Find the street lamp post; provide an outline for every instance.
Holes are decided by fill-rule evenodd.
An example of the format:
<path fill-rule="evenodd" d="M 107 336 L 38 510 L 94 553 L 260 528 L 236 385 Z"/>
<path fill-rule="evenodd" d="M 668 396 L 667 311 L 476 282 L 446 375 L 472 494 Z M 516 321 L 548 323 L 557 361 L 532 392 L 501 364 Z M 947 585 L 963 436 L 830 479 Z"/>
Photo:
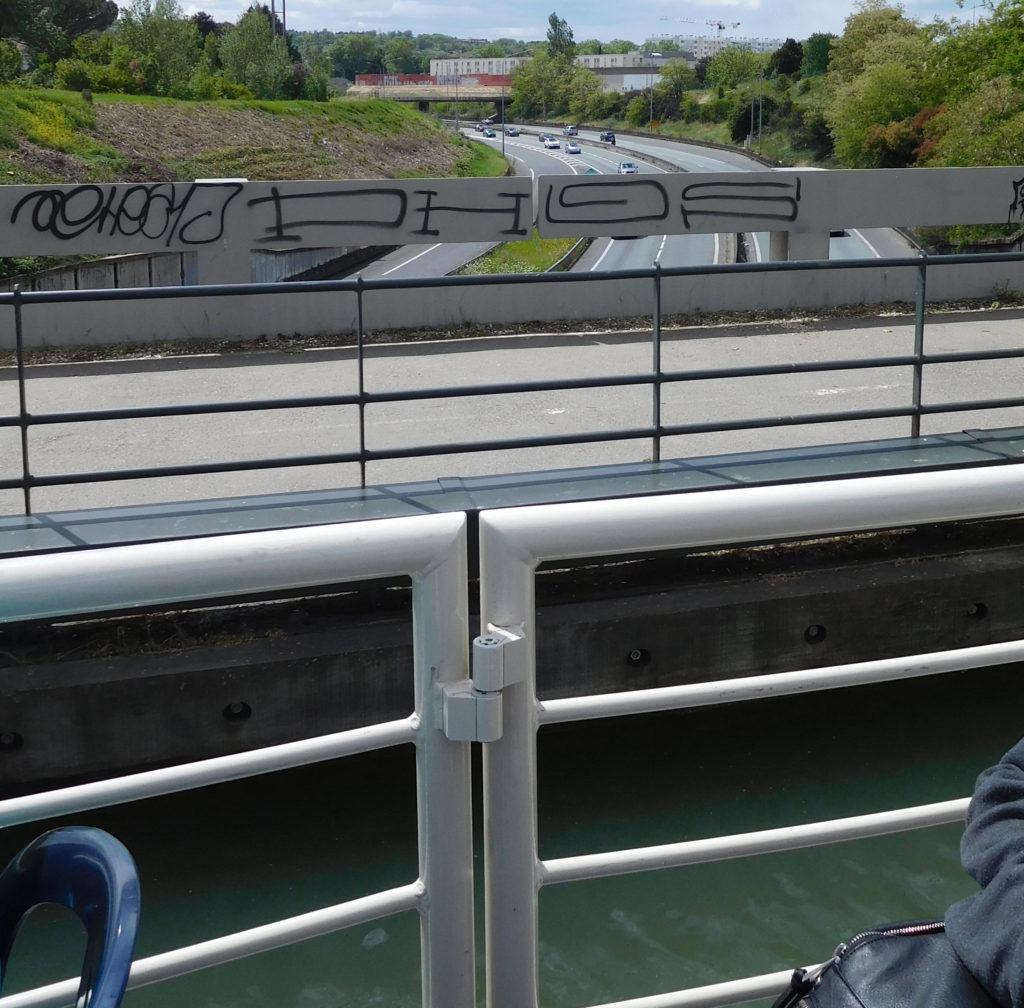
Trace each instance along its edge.
<path fill-rule="evenodd" d="M 649 111 L 649 128 L 653 130 L 653 73 L 654 65 L 653 60 L 661 56 L 661 52 L 650 52 L 646 54 L 648 61 L 648 69 Z"/>

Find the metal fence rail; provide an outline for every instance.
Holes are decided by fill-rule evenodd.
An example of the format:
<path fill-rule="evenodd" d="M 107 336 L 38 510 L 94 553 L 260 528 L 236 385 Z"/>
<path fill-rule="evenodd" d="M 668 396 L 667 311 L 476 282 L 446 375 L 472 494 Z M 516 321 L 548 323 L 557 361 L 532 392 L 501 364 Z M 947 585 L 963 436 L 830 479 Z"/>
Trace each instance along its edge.
<path fill-rule="evenodd" d="M 366 465 L 372 461 L 631 440 L 650 442 L 643 454 L 656 462 L 662 458 L 662 440 L 681 435 L 822 424 L 829 422 L 906 418 L 908 435 L 918 437 L 923 415 L 1023 406 L 1024 395 L 994 398 L 963 398 L 941 402 L 923 402 L 924 378 L 929 367 L 945 364 L 1024 358 L 1024 349 L 926 353 L 925 294 L 929 267 L 1024 261 L 1024 252 L 864 260 L 748 263 L 717 266 L 632 269 L 589 273 L 362 280 L 104 290 L 0 293 L 0 318 L 6 309 L 12 311 L 18 386 L 18 413 L 0 416 L 0 427 L 20 431 L 20 475 L 0 480 L 0 490 L 21 490 L 26 514 L 31 514 L 33 488 L 350 463 L 358 464 L 360 485 L 366 486 Z M 342 395 L 284 397 L 157 406 L 33 413 L 28 406 L 31 379 L 26 366 L 25 336 L 34 306 L 58 303 L 156 301 L 201 297 L 301 296 L 320 292 L 346 293 L 357 299 L 359 326 L 355 334 L 358 376 L 357 391 Z M 635 374 L 376 391 L 366 388 L 363 365 L 369 342 L 362 323 L 364 298 L 368 293 L 402 289 L 588 283 L 627 279 L 651 282 L 651 363 L 648 369 Z M 792 361 L 707 369 L 665 370 L 662 363 L 661 285 L 669 277 L 870 269 L 916 270 L 915 341 L 913 353 L 819 361 Z M 33 471 L 29 433 L 34 429 L 66 425 L 340 406 L 357 408 L 354 450 L 226 460 L 199 464 L 148 466 L 42 474 Z M 411 444 L 385 449 L 367 447 L 373 429 L 367 413 L 368 406 L 416 401 L 621 387 L 649 388 L 649 412 L 627 428 L 529 436 L 522 435 L 436 444 Z M 739 418 L 724 414 L 708 421 L 671 424 L 663 420 L 663 392 L 683 383 L 897 367 L 911 369 L 910 400 L 893 406 Z"/>
<path fill-rule="evenodd" d="M 0 802 L 0 827 L 176 792 L 401 744 L 413 744 L 416 748 L 418 833 L 420 840 L 419 877 L 398 888 L 153 957 L 135 964 L 129 986 L 141 986 L 411 909 L 420 911 L 423 1004 L 432 1008 L 475 1008 L 475 979 L 472 871 L 472 830 L 469 744 L 447 739 L 440 729 L 435 695 L 442 685 L 466 680 L 467 595 L 465 518 L 459 513 L 303 529 L 242 534 L 210 540 L 117 547 L 88 553 L 14 558 L 0 562 L 0 577 L 5 585 L 0 624 L 84 612 L 105 612 L 219 597 L 244 598 L 260 592 L 404 575 L 412 580 L 414 709 L 406 719 L 268 748 Z M 5 999 L 3 1004 L 48 1005 L 74 1003 L 76 980 Z"/>
<path fill-rule="evenodd" d="M 539 891 L 546 884 L 725 859 L 957 821 L 966 811 L 966 799 L 829 823 L 801 824 L 751 834 L 543 861 L 538 852 L 537 729 L 549 722 L 768 698 L 774 695 L 934 674 L 1021 659 L 1024 642 L 732 681 L 601 696 L 538 701 L 536 691 L 535 575 L 540 563 L 698 547 L 733 545 L 963 519 L 1020 514 L 1024 473 L 1020 465 L 1000 469 L 878 477 L 812 484 L 742 489 L 723 495 L 704 493 L 671 497 L 536 506 L 485 512 L 480 516 L 481 633 L 501 657 L 474 664 L 474 681 L 480 691 L 501 691 L 503 733 L 484 750 L 485 874 L 487 932 L 502 938 L 488 945 L 488 1008 L 521 1008 L 538 1004 Z M 729 1004 L 779 992 L 786 978 L 773 974 L 616 1004 L 616 1008 L 677 1008 Z"/>
<path fill-rule="evenodd" d="M 485 930 L 488 1008 L 534 1008 L 539 1003 L 537 910 L 539 889 L 549 884 L 733 858 L 955 822 L 963 815 L 966 798 L 842 819 L 638 849 L 542 860 L 538 854 L 536 736 L 542 724 L 713 703 L 742 702 L 794 692 L 878 682 L 1022 660 L 1024 641 L 709 684 L 537 702 L 535 684 L 535 574 L 543 562 L 828 535 L 906 525 L 1019 515 L 1024 498 L 1024 466 L 1011 466 L 745 489 L 489 511 L 481 514 L 480 612 L 484 639 L 473 651 L 486 654 L 468 678 L 468 573 L 464 514 L 435 515 L 0 560 L 0 623 L 203 599 L 246 596 L 342 581 L 407 575 L 413 584 L 415 710 L 405 719 L 317 739 L 0 802 L 0 826 L 23 823 L 410 741 L 417 748 L 420 876 L 404 885 L 137 961 L 131 984 L 156 982 L 402 911 L 417 909 L 422 917 L 423 1002 L 427 1008 L 475 1008 L 470 755 L 470 737 L 483 744 Z M 619 1003 L 618 1008 L 676 1008 L 730 1004 L 775 992 L 789 974 L 774 973 Z M 75 986 L 69 982 L 3 1000 L 13 1007 L 66 1004 Z M 449 698 L 470 716 L 449 717 Z"/>

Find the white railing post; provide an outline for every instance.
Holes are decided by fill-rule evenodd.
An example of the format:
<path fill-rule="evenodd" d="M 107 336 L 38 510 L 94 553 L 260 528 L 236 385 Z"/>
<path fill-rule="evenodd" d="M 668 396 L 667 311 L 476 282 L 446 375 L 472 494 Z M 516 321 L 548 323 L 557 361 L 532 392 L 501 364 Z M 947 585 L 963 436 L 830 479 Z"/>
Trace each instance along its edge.
<path fill-rule="evenodd" d="M 369 579 L 408 576 L 412 582 L 414 712 L 402 720 L 197 762 L 0 802 L 0 824 L 22 823 L 69 812 L 135 800 L 412 741 L 416 748 L 419 878 L 405 887 L 216 940 L 154 956 L 133 975 L 132 986 L 182 974 L 336 930 L 378 916 L 415 909 L 420 913 L 423 1008 L 476 1008 L 471 763 L 470 742 L 449 740 L 441 731 L 443 686 L 469 679 L 468 582 L 465 514 L 454 513 L 404 517 L 10 558 L 0 561 L 0 579 L 6 588 L 0 600 L 0 623 L 213 599 L 243 599 L 248 595 Z M 48 1004 L 63 994 L 25 993 L 24 1004 Z"/>
<path fill-rule="evenodd" d="M 471 743 L 450 741 L 442 732 L 442 692 L 444 684 L 463 681 L 469 677 L 468 589 L 464 525 L 444 556 L 413 575 L 413 618 L 416 712 L 418 835 L 420 876 L 427 890 L 422 910 L 421 949 L 423 1008 L 475 1008 L 475 987 Z"/>
<path fill-rule="evenodd" d="M 579 865 L 580 877 L 597 877 L 616 868 L 615 853 L 543 864 L 539 859 L 535 737 L 543 715 L 536 698 L 535 572 L 539 562 L 833 535 L 910 524 L 978 519 L 1018 514 L 1024 509 L 1024 467 L 1020 465 L 970 470 L 928 472 L 804 484 L 759 487 L 493 510 L 479 515 L 481 633 L 515 641 L 513 659 L 503 663 L 501 736 L 484 744 L 485 906 L 488 1008 L 536 1008 L 539 1000 L 538 951 L 538 893 L 544 883 L 568 880 Z M 612 708 L 650 703 L 653 709 L 684 705 L 681 687 L 623 701 L 616 697 L 578 698 L 563 705 L 582 717 L 626 712 Z M 662 866 L 664 850 L 620 853 L 630 871 Z M 942 668 L 906 669 L 894 659 L 884 678 L 898 678 Z M 940 811 L 941 821 L 951 821 L 963 813 L 957 803 Z M 991 654 L 948 659 L 962 668 Z M 653 694 L 679 692 L 668 703 Z M 717 995 L 703 996 L 696 1003 L 713 1004 Z M 673 993 L 665 1005 L 685 1002 Z M 545 703 L 552 712 L 560 702 Z"/>
<path fill-rule="evenodd" d="M 510 549 L 485 512 L 480 517 L 481 632 L 486 635 L 492 627 L 508 628 L 524 637 L 517 648 L 518 668 L 502 688 L 503 721 L 501 739 L 483 744 L 484 867 L 487 1008 L 536 1008 L 538 997 L 538 963 L 537 959 L 539 866 L 537 831 L 535 653 L 534 563 Z"/>

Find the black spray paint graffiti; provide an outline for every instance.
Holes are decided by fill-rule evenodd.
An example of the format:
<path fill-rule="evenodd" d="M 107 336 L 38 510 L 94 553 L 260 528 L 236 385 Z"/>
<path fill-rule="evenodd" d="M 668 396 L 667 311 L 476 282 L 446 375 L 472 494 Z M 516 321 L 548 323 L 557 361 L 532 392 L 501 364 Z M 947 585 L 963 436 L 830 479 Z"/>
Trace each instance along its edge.
<path fill-rule="evenodd" d="M 663 221 L 669 216 L 670 196 L 663 185 L 653 180 L 630 180 L 626 182 L 618 180 L 569 184 L 558 192 L 557 205 L 553 199 L 553 191 L 548 189 L 545 211 L 547 219 L 553 223 L 593 224 L 638 223 L 644 221 Z"/>
<path fill-rule="evenodd" d="M 499 191 L 496 195 L 497 206 L 480 208 L 436 203 L 437 190 L 415 190 L 410 194 L 407 190 L 386 186 L 359 189 L 329 190 L 284 194 L 275 185 L 269 196 L 250 199 L 247 205 L 252 208 L 269 203 L 273 212 L 273 221 L 265 227 L 261 242 L 302 242 L 302 229 L 330 227 L 373 227 L 388 231 L 408 227 L 410 235 L 440 236 L 442 226 L 464 215 L 497 215 L 508 218 L 507 226 L 496 233 L 510 235 L 524 235 L 528 232 L 522 219 L 524 202 L 528 206 L 529 197 L 526 193 Z M 316 216 L 288 216 L 299 213 L 304 205 L 318 212 Z M 319 201 L 314 205 L 303 201 Z M 410 214 L 420 218 L 410 220 Z"/>
<path fill-rule="evenodd" d="M 35 189 L 16 204 L 9 219 L 13 225 L 25 210 L 35 231 L 48 233 L 59 240 L 70 240 L 90 232 L 101 235 L 130 237 L 141 235 L 169 246 L 173 243 L 200 245 L 217 241 L 223 236 L 226 208 L 243 187 L 240 183 L 193 184 L 182 191 L 169 182 L 145 185 L 80 186 L 70 189 Z"/>
<path fill-rule="evenodd" d="M 1007 223 L 1011 223 L 1015 220 L 1020 220 L 1024 219 L 1024 178 L 1013 181 L 1013 197 L 1008 209 Z"/>
<path fill-rule="evenodd" d="M 800 196 L 800 179 L 793 182 L 725 182 L 721 181 L 697 183 L 683 187 L 681 207 L 684 223 L 690 227 L 690 218 L 697 216 L 724 216 L 769 222 L 791 222 L 797 219 Z"/>
<path fill-rule="evenodd" d="M 584 181 L 549 187 L 543 209 L 547 221 L 556 225 L 640 225 L 646 222 L 656 223 L 669 220 L 677 191 L 683 225 L 690 228 L 694 217 L 726 217 L 769 222 L 789 223 L 797 219 L 801 192 L 799 179 L 792 181 L 712 181 L 683 183 L 681 190 L 673 189 L 672 183 L 659 179 L 630 178 L 621 180 Z"/>

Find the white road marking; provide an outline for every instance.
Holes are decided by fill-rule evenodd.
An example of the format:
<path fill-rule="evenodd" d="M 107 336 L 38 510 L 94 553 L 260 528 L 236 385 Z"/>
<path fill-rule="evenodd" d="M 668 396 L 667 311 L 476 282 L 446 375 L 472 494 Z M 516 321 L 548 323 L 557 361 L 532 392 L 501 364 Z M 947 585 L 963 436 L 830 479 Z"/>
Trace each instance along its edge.
<path fill-rule="evenodd" d="M 396 271 L 412 263 L 422 256 L 426 255 L 442 245 L 442 243 L 436 243 L 408 259 L 381 274 L 381 276 L 387 276 L 391 273 Z"/>

